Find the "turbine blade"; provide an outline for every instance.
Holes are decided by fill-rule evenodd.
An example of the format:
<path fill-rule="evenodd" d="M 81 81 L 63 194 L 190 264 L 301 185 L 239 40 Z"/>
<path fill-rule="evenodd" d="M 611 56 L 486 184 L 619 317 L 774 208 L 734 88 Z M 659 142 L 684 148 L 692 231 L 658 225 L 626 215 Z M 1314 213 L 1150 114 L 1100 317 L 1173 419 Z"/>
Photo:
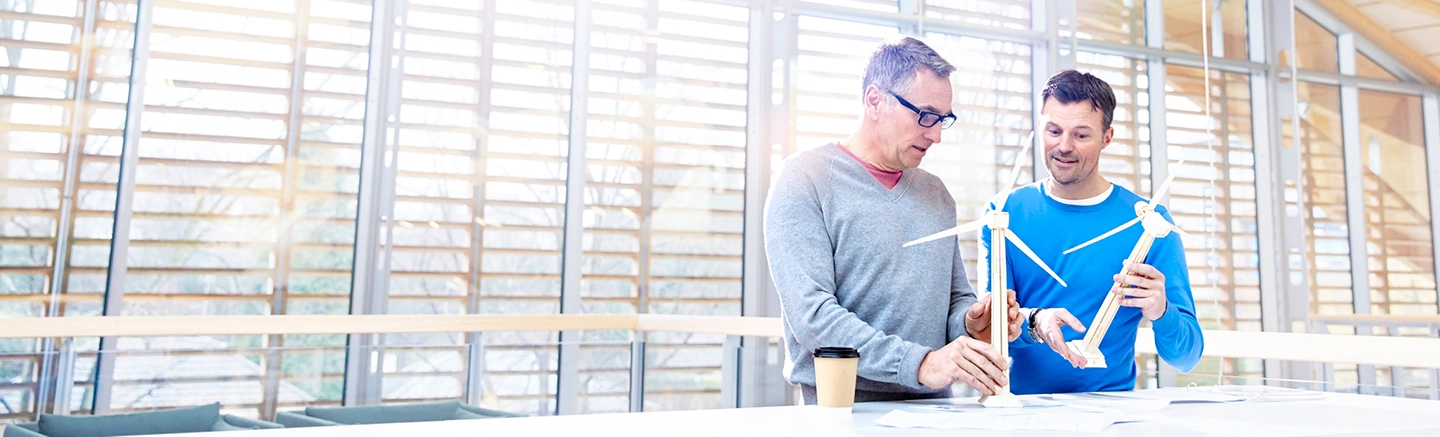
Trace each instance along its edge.
<path fill-rule="evenodd" d="M 1069 254 L 1082 248 L 1100 241 L 1128 228 L 1140 222 L 1142 217 L 1137 216 L 1137 217 L 1111 230 L 1084 243 L 1064 251 L 1063 254 Z"/>
<path fill-rule="evenodd" d="M 1008 199 L 1008 195 L 1014 188 L 1018 180 L 1019 172 L 1033 142 L 1034 134 L 1033 129 L 1027 139 L 1021 151 L 1017 157 L 1010 173 L 1010 181 L 1006 188 L 1001 194 L 997 202 L 996 211 L 1003 211 L 1004 206 Z"/>
<path fill-rule="evenodd" d="M 976 230 L 982 228 L 986 223 L 984 218 L 970 222 L 915 240 L 906 243 L 901 247 L 909 247 L 914 245 L 923 243 Z"/>
<path fill-rule="evenodd" d="M 1068 284 L 1062 279 L 1045 263 L 1017 236 L 1010 232 L 1005 232 L 1006 239 L 1012 243 L 1053 278 L 1064 287 L 1068 287 Z"/>
<path fill-rule="evenodd" d="M 1174 165 L 1169 168 L 1169 174 L 1166 179 L 1152 197 L 1149 202 L 1148 205 L 1152 206 L 1160 203 L 1160 201 L 1167 193 L 1170 186 L 1178 172 L 1179 168 L 1184 165 L 1185 161 L 1183 155 L 1180 160 Z"/>
<path fill-rule="evenodd" d="M 1175 232 L 1183 237 L 1189 237 L 1190 235 L 1176 225 L 1172 224 L 1169 225 L 1172 231 Z"/>

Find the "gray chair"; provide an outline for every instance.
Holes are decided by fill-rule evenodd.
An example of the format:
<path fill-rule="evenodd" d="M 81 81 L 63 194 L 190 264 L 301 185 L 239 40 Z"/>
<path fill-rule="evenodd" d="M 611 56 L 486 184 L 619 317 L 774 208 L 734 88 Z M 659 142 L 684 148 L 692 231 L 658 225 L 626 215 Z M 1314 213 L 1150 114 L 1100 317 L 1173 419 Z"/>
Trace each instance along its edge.
<path fill-rule="evenodd" d="M 112 415 L 88 416 L 68 416 L 41 414 L 38 422 L 11 424 L 5 427 L 3 437 L 97 437 L 225 431 L 282 428 L 280 424 L 221 414 L 219 402 L 202 406 Z"/>
<path fill-rule="evenodd" d="M 437 421 L 452 420 L 464 420 L 511 417 L 525 417 L 523 415 L 471 406 L 455 401 L 425 403 L 339 407 L 308 407 L 300 411 L 276 413 L 275 421 L 289 428 L 302 427 Z"/>

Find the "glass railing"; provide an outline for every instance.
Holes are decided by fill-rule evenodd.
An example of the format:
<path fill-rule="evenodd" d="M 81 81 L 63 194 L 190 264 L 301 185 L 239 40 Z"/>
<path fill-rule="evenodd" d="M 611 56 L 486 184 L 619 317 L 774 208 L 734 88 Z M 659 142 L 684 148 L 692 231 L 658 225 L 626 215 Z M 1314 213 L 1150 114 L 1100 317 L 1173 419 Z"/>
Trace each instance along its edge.
<path fill-rule="evenodd" d="M 251 346 L 257 336 L 116 337 L 111 350 L 100 351 L 98 339 L 8 339 L 7 351 L 0 352 L 0 423 L 35 421 L 41 413 L 71 415 L 114 414 L 199 405 L 220 401 L 223 413 L 271 421 L 277 412 L 321 406 L 364 405 L 454 400 L 485 408 L 534 416 L 560 412 L 597 413 L 791 404 L 789 386 L 779 374 L 783 352 L 777 338 L 745 337 L 755 345 L 744 345 L 740 336 L 706 333 L 715 344 L 679 341 L 676 337 L 638 331 L 627 341 L 584 340 L 517 343 L 513 332 L 493 331 L 463 335 L 476 343 L 454 345 L 404 344 L 344 346 L 346 335 L 335 335 L 323 346 Z M 560 355 L 572 353 L 579 357 L 573 370 L 562 369 Z M 558 331 L 525 331 L 540 338 L 560 338 Z M 558 408 L 563 399 L 574 403 L 566 409 Z M 378 343 L 399 343 L 381 338 Z"/>

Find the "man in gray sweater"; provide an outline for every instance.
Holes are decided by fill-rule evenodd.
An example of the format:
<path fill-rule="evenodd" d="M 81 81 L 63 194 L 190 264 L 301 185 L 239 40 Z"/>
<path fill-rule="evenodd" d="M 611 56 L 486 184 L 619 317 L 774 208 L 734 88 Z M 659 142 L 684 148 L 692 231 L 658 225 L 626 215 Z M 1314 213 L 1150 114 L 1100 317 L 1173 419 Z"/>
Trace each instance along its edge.
<path fill-rule="evenodd" d="M 939 178 L 917 168 L 929 147 L 940 141 L 941 130 L 953 124 L 952 91 L 948 78 L 955 68 L 924 43 L 909 37 L 883 42 L 869 58 L 864 79 L 863 112 L 858 130 L 842 142 L 799 153 L 787 159 L 767 202 L 764 221 L 766 248 L 773 278 L 781 298 L 787 355 L 785 378 L 801 387 L 807 405 L 816 403 L 813 351 L 821 347 L 852 347 L 861 352 L 855 398 L 856 402 L 949 397 L 951 384 L 960 381 L 988 395 L 1007 383 L 1004 363 L 989 343 L 989 298 L 978 301 L 966 277 L 958 244 L 931 244 L 902 249 L 902 243 L 957 225 L 956 204 Z M 1012 291 L 1009 315 L 1011 339 L 1019 334 L 1020 318 Z"/>

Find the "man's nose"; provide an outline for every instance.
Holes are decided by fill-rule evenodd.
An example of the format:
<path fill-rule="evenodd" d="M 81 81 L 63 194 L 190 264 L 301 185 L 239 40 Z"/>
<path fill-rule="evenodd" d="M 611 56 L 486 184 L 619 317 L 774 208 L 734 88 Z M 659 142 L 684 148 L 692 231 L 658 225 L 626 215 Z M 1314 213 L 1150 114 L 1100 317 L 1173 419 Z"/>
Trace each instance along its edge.
<path fill-rule="evenodd" d="M 1074 150 L 1074 141 L 1070 135 L 1061 134 L 1056 141 L 1058 141 L 1053 149 L 1062 153 L 1067 153 Z"/>
<path fill-rule="evenodd" d="M 934 144 L 941 142 L 942 136 L 942 123 L 938 123 L 926 129 L 925 130 L 923 137 L 927 140 Z"/>

